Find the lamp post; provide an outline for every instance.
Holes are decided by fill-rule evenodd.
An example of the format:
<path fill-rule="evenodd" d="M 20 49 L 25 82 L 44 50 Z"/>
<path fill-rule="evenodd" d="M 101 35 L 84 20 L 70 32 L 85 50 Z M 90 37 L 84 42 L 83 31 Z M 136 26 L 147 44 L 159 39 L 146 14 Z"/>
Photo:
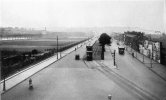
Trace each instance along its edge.
<path fill-rule="evenodd" d="M 60 59 L 61 57 L 61 46 L 59 46 L 60 50 L 59 49 L 60 55 Z"/>
<path fill-rule="evenodd" d="M 143 55 L 143 64 L 144 62 L 144 53 Z"/>
<path fill-rule="evenodd" d="M 153 55 L 153 42 L 152 44 L 152 52 L 151 63 L 151 67 L 152 69 L 152 65 Z"/>
<path fill-rule="evenodd" d="M 142 49 L 143 61 L 144 64 L 144 48 L 143 50 L 144 44 L 144 40 L 142 43 L 143 46 Z"/>
<path fill-rule="evenodd" d="M 153 43 L 151 37 L 151 33 L 150 35 L 150 39 L 152 46 L 152 50 L 151 54 L 152 52 L 151 56 L 152 54 L 151 59 L 151 63 L 150 61 L 151 65 L 151 69 L 152 68 L 152 64 L 153 56 Z"/>
<path fill-rule="evenodd" d="M 116 65 L 115 58 L 115 54 L 116 50 L 115 49 L 113 53 L 110 53 L 113 55 L 114 61 L 113 60 L 114 63 L 114 67 Z"/>
<path fill-rule="evenodd" d="M 58 35 L 57 37 L 57 60 L 58 58 Z"/>
<path fill-rule="evenodd" d="M 6 82 L 5 77 L 6 79 L 5 75 L 6 77 L 5 73 L 6 74 L 5 68 L 3 68 L 4 74 L 3 72 L 4 76 L 3 74 L 4 81 L 3 79 L 3 91 L 6 91 Z"/>
<path fill-rule="evenodd" d="M 3 79 L 4 77 L 3 84 L 3 91 L 6 91 L 6 79 L 5 81 L 6 75 L 6 71 L 4 67 L 4 63 L 3 65 L 4 61 L 4 59 L 2 58 L 0 56 L 0 59 L 2 59 L 1 61 L 2 61 L 1 63 L 2 67 L 1 66 L 3 73 Z"/>
<path fill-rule="evenodd" d="M 3 71 L 3 91 L 6 91 L 6 79 L 5 81 L 6 75 L 6 71 L 4 67 L 2 67 Z"/>
<path fill-rule="evenodd" d="M 5 78 L 5 74 L 4 76 L 3 87 L 3 91 L 6 91 L 6 85 Z"/>
<path fill-rule="evenodd" d="M 130 42 L 130 51 L 132 54 L 132 44 Z"/>
<path fill-rule="evenodd" d="M 115 54 L 116 50 L 114 50 L 114 67 L 116 65 L 115 60 Z"/>

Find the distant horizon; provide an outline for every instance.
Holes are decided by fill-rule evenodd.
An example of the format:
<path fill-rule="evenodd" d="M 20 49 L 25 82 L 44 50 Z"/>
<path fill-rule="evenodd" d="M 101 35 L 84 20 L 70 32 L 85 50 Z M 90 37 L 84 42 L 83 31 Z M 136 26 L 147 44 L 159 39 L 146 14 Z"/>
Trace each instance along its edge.
<path fill-rule="evenodd" d="M 136 27 L 132 27 L 118 26 L 108 26 L 104 27 L 58 27 L 52 28 L 50 29 L 46 27 L 46 31 L 51 32 L 71 32 L 69 31 L 73 32 L 71 31 L 75 32 L 79 32 L 79 30 L 84 29 L 90 29 L 85 31 L 87 31 L 91 30 L 92 31 L 97 31 L 94 29 L 110 29 L 111 31 L 111 28 L 121 28 L 122 30 L 122 28 L 126 30 L 124 31 L 133 31 L 148 32 L 153 32 L 158 31 L 162 33 L 166 34 L 166 32 L 163 31 L 163 32 L 159 30 L 153 30 L 140 28 Z M 17 28 L 21 29 L 21 28 L 29 30 L 37 30 L 44 31 L 45 29 L 45 27 L 41 28 L 35 28 L 23 27 L 19 27 L 15 26 L 15 27 L 10 26 L 6 27 L 1 27 L 0 25 L 0 28 Z M 57 31 L 58 30 L 60 31 Z"/>
<path fill-rule="evenodd" d="M 9 28 L 7 27 L 16 28 L 23 28 L 28 29 L 41 30 L 45 30 L 45 29 L 46 28 L 46 30 L 50 31 L 53 31 L 57 29 L 77 29 L 81 28 L 79 29 L 92 28 L 111 28 L 115 27 L 120 28 L 124 28 L 133 29 L 131 28 L 136 29 L 151 31 L 159 31 L 163 33 L 166 33 L 165 28 L 162 30 L 147 29 L 142 27 L 136 27 L 122 26 L 97 26 L 99 27 L 94 26 L 84 27 L 86 26 L 83 27 L 43 27 L 45 26 L 41 27 L 25 27 L 19 26 L 21 27 L 17 26 L 0 26 L 0 28 Z"/>

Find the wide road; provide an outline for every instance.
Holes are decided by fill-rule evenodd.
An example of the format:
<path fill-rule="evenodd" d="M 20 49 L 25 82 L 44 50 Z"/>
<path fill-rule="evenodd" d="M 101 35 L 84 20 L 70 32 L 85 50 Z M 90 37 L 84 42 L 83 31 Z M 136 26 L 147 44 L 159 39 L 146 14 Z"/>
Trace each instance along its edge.
<path fill-rule="evenodd" d="M 147 92 L 153 96 L 159 99 L 160 100 L 166 100 L 166 81 L 164 80 L 159 76 L 153 72 L 152 73 L 151 69 L 146 66 L 135 58 L 133 58 L 126 50 L 125 55 L 119 55 L 118 52 L 118 44 L 117 46 L 115 40 L 112 44 L 112 46 L 110 47 L 112 50 L 116 50 L 116 62 L 118 66 L 118 70 L 116 69 L 112 69 L 113 71 L 127 79 L 131 81 L 143 90 Z M 155 66 L 154 64 L 153 66 Z"/>
<path fill-rule="evenodd" d="M 93 68 L 89 68 L 82 60 L 77 61 L 75 60 L 74 59 L 75 54 L 80 54 L 81 58 L 84 56 L 85 52 L 85 46 L 73 52 L 66 56 L 60 60 L 54 63 L 38 73 L 32 76 L 33 86 L 34 84 L 34 89 L 29 91 L 28 86 L 28 80 L 26 80 L 16 86 L 4 94 L 1 95 L 1 99 L 4 100 L 108 100 L 107 96 L 110 94 L 112 95 L 112 100 L 141 100 L 138 96 L 134 95 L 124 88 L 123 88 L 119 86 L 110 78 L 106 76 L 100 71 Z"/>

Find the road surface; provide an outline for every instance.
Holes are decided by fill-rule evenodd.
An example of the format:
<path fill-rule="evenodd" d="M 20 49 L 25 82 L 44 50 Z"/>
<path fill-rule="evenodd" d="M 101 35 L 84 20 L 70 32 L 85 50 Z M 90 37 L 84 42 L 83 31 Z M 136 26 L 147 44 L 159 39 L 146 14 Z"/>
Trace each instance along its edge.
<path fill-rule="evenodd" d="M 118 66 L 118 70 L 116 69 L 112 69 L 113 71 L 122 76 L 126 78 L 136 84 L 144 90 L 148 92 L 154 96 L 158 98 L 160 99 L 158 100 L 165 100 L 166 98 L 166 81 L 161 78 L 161 77 L 157 75 L 152 71 L 145 65 L 139 61 L 135 58 L 134 58 L 127 52 L 125 52 L 125 55 L 119 55 L 118 52 L 118 45 L 117 47 L 116 42 L 113 42 L 112 46 L 110 47 L 112 50 L 116 50 L 116 62 Z"/>
<path fill-rule="evenodd" d="M 71 53 L 59 61 L 52 64 L 43 70 L 31 77 L 33 82 L 34 88 L 33 90 L 29 90 L 28 87 L 28 80 L 26 80 L 19 84 L 15 87 L 5 93 L 0 96 L 2 96 L 2 100 L 108 100 L 107 96 L 110 94 L 112 95 L 112 100 L 143 100 L 139 96 L 135 95 L 130 91 L 127 89 L 120 86 L 110 78 L 108 77 L 100 71 L 94 68 L 89 68 L 82 60 L 78 61 L 74 61 L 75 55 L 76 54 L 80 54 L 81 58 L 82 58 L 85 53 L 85 46 L 76 51 Z M 92 66 L 96 66 L 94 63 Z"/>

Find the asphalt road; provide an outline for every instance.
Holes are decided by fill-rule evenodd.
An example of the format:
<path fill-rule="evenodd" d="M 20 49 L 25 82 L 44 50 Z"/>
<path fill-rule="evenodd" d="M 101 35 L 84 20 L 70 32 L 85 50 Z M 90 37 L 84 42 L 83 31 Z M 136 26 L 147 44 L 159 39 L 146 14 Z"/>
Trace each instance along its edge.
<path fill-rule="evenodd" d="M 146 66 L 135 58 L 134 58 L 127 52 L 125 52 L 125 55 L 119 55 L 118 52 L 118 47 L 114 41 L 111 48 L 116 50 L 116 62 L 118 66 L 118 70 L 116 69 L 112 69 L 113 71 L 127 79 L 131 81 L 139 87 L 144 90 L 151 94 L 152 96 L 157 97 L 153 100 L 157 100 L 157 98 L 160 100 L 165 100 L 166 98 L 166 81 L 164 80 L 153 72 Z"/>
<path fill-rule="evenodd" d="M 28 87 L 28 80 L 26 80 L 21 83 L 4 94 L 1 95 L 1 99 L 4 100 L 108 100 L 107 96 L 110 94 L 112 95 L 112 100 L 142 100 L 141 98 L 136 95 L 133 95 L 132 91 L 130 91 L 127 89 L 120 86 L 115 82 L 115 78 L 113 79 L 112 79 L 104 74 L 100 71 L 94 68 L 90 68 L 81 60 L 78 61 L 74 60 L 75 54 L 80 54 L 81 58 L 82 58 L 85 53 L 85 47 L 83 47 L 73 52 L 67 56 L 66 56 L 62 59 L 54 63 L 38 73 L 33 76 L 32 77 L 34 88 L 33 90 L 29 90 Z M 96 67 L 95 63 L 92 66 Z"/>

